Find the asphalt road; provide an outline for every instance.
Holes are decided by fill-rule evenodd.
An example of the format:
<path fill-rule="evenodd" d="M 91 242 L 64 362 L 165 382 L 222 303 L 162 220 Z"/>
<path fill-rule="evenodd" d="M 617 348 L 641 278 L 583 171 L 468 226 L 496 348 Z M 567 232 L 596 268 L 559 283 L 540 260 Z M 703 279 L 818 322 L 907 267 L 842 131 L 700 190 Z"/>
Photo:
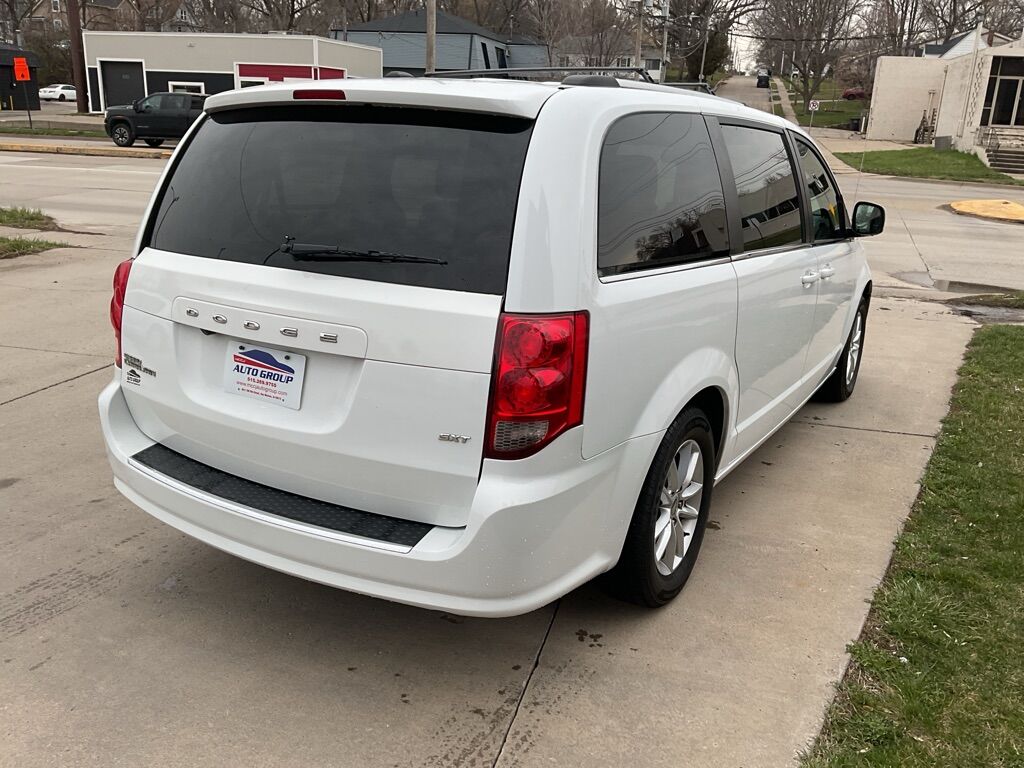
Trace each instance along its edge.
<path fill-rule="evenodd" d="M 94 398 L 111 377 L 112 342 L 106 311 L 113 267 L 126 256 L 160 162 L 0 153 L 0 203 L 39 206 L 79 233 L 57 235 L 78 246 L 0 263 L 0 504 L 5 524 L 0 535 L 0 763 L 5 766 L 480 766 L 784 766 L 813 738 L 867 610 L 867 600 L 888 562 L 892 542 L 914 497 L 972 325 L 935 304 L 878 299 L 873 306 L 860 384 L 854 399 L 840 406 L 809 406 L 717 489 L 711 527 L 693 579 L 672 607 L 653 612 L 618 603 L 590 585 L 528 616 L 502 620 L 463 619 L 345 593 L 264 569 L 197 543 L 148 517 L 114 492 L 99 433 Z"/>

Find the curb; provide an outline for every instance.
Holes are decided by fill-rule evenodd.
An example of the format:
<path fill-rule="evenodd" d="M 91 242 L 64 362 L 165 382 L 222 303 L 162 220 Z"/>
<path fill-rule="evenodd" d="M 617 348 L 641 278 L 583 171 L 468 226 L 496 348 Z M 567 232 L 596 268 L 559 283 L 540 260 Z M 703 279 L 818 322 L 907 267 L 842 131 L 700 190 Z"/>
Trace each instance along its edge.
<path fill-rule="evenodd" d="M 82 147 L 69 145 L 51 144 L 20 144 L 0 141 L 0 151 L 57 154 L 88 156 L 123 157 L 158 159 L 165 159 L 171 156 L 171 151 L 161 150 L 124 149 L 109 147 Z"/>

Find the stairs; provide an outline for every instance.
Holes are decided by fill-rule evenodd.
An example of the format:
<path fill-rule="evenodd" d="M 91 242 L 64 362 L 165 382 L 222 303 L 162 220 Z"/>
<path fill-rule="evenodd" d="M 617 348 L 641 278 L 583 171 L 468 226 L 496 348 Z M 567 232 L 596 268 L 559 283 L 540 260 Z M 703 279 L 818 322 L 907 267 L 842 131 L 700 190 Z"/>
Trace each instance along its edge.
<path fill-rule="evenodd" d="M 984 128 L 984 136 L 980 137 L 985 148 L 986 162 L 993 169 L 1004 173 L 1019 174 L 1024 174 L 1024 127 L 993 127 Z"/>
<path fill-rule="evenodd" d="M 1019 149 L 1001 148 L 997 150 L 991 150 L 987 152 L 988 164 L 992 169 L 1005 173 L 1016 174 L 1024 174 L 1024 149 Z"/>

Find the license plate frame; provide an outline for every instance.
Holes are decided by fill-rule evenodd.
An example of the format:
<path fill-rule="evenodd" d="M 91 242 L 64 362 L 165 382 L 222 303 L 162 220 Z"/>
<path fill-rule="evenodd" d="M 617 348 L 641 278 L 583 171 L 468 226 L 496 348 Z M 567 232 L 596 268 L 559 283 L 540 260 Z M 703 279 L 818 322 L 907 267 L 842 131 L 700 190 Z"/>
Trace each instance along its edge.
<path fill-rule="evenodd" d="M 229 393 L 294 410 L 300 409 L 307 357 L 291 351 L 232 340 L 228 345 L 224 376 L 224 389 Z"/>

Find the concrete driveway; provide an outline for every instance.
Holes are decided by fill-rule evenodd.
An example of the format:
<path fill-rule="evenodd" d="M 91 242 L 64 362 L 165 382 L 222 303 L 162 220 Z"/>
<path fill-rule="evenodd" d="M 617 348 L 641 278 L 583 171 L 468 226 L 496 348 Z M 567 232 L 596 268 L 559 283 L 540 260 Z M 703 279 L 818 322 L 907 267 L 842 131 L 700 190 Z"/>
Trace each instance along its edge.
<path fill-rule="evenodd" d="M 0 153 L 0 204 L 39 205 L 82 233 L 65 237 L 83 246 L 0 263 L 0 502 L 4 523 L 0 540 L 0 766 L 551 766 L 784 766 L 813 738 L 846 660 L 845 645 L 856 637 L 932 447 L 971 325 L 935 304 L 877 298 L 873 306 L 861 379 L 854 399 L 840 406 L 809 406 L 717 489 L 711 528 L 691 583 L 673 606 L 654 612 L 615 602 L 590 585 L 526 617 L 500 620 L 464 619 L 340 592 L 267 570 L 196 543 L 132 507 L 113 490 L 97 424 L 95 397 L 111 376 L 112 340 L 107 318 L 110 274 L 125 254 L 158 169 L 152 160 L 75 159 Z"/>

